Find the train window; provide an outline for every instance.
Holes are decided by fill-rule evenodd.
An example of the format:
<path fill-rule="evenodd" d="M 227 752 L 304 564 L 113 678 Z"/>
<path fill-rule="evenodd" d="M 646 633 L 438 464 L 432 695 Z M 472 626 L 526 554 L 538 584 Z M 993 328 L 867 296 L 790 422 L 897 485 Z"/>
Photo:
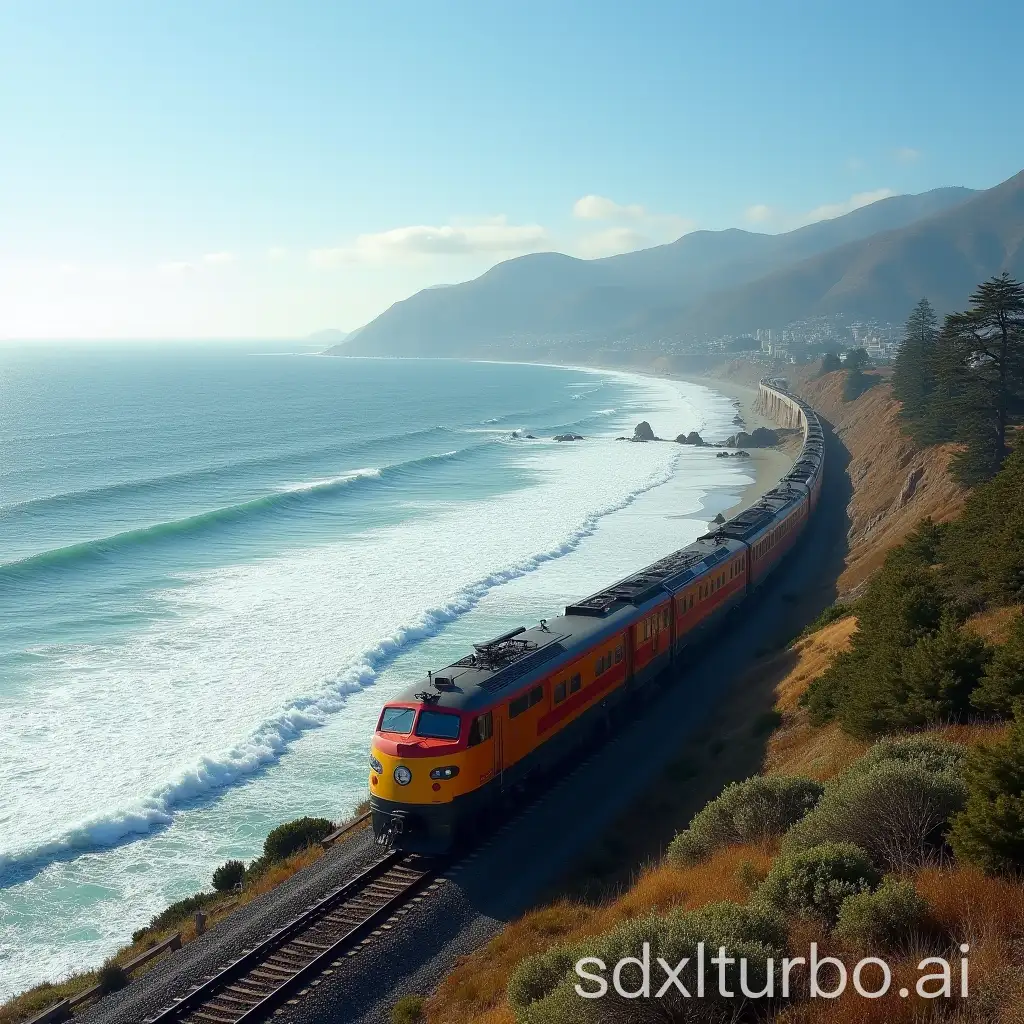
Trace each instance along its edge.
<path fill-rule="evenodd" d="M 622 645 L 618 645 L 615 649 L 614 656 L 614 660 L 616 664 L 621 663 L 623 659 L 623 649 Z"/>
<path fill-rule="evenodd" d="M 472 722 L 469 731 L 468 742 L 468 746 L 474 746 L 491 738 L 493 731 L 492 711 L 476 717 Z"/>
<path fill-rule="evenodd" d="M 415 715 L 415 709 L 399 707 L 384 707 L 378 731 L 408 735 L 412 730 Z"/>
<path fill-rule="evenodd" d="M 528 706 L 528 696 L 524 694 L 510 701 L 509 708 L 509 717 L 514 718 L 526 711 Z"/>
<path fill-rule="evenodd" d="M 459 736 L 461 721 L 457 714 L 426 709 L 422 709 L 420 713 L 416 725 L 415 734 L 420 737 L 456 740 Z"/>
<path fill-rule="evenodd" d="M 543 698 L 543 685 L 533 687 L 529 693 L 529 706 L 531 707 L 539 703 Z"/>
<path fill-rule="evenodd" d="M 665 609 L 662 613 L 663 627 L 668 628 L 670 624 L 670 619 L 669 610 Z"/>
<path fill-rule="evenodd" d="M 595 667 L 595 675 L 598 676 L 602 674 L 605 670 L 604 655 L 598 658 Z"/>
<path fill-rule="evenodd" d="M 554 704 L 558 704 L 564 701 L 566 697 L 567 684 L 564 680 L 555 686 L 553 690 L 553 700 Z"/>
<path fill-rule="evenodd" d="M 572 676 L 570 683 L 570 693 L 575 693 L 581 689 L 581 675 L 577 673 Z"/>

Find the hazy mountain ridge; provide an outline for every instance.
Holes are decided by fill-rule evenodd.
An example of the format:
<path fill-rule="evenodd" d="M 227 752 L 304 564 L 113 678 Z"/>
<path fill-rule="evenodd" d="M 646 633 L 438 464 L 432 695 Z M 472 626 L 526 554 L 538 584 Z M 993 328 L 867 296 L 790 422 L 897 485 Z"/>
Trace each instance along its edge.
<path fill-rule="evenodd" d="M 941 314 L 963 306 L 979 281 L 1005 270 L 1018 277 L 1024 276 L 1024 175 L 1023 171 L 1002 184 L 974 195 L 969 201 L 896 230 L 884 231 L 836 248 L 743 285 L 709 295 L 667 316 L 654 314 L 637 324 L 637 330 L 664 333 L 718 334 L 749 330 L 756 326 L 779 327 L 804 317 L 841 312 L 858 317 L 873 317 L 894 322 L 902 321 L 919 298 L 926 296 Z"/>
<path fill-rule="evenodd" d="M 829 283 L 840 271 L 827 271 L 829 257 L 852 245 L 955 211 L 983 194 L 964 188 L 943 188 L 917 195 L 890 197 L 837 218 L 773 236 L 736 229 L 693 232 L 665 245 L 595 260 L 584 260 L 558 253 L 531 254 L 500 263 L 476 279 L 441 289 L 426 289 L 393 305 L 345 343 L 343 354 L 454 355 L 490 349 L 525 338 L 609 339 L 629 335 L 681 335 L 718 331 L 714 306 L 749 288 L 751 297 L 730 320 L 741 330 L 776 325 L 768 310 L 751 320 L 747 310 L 759 301 L 758 285 L 774 276 L 803 268 L 805 285 L 778 296 L 769 295 L 780 314 L 794 306 L 819 304 L 811 282 Z M 815 272 L 804 265 L 819 258 L 827 264 Z"/>

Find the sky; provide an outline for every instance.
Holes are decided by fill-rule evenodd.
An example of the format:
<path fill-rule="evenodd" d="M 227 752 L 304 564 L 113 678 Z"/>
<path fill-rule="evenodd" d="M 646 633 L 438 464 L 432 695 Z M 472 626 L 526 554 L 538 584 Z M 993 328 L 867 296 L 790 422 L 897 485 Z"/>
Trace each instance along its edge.
<path fill-rule="evenodd" d="M 775 233 L 890 195 L 953 185 L 988 188 L 1024 168 L 1024 133 L 1005 130 L 1018 121 L 1023 88 L 1016 63 L 1000 45 L 1024 34 L 1024 6 L 1011 2 L 736 0 L 728 4 L 676 2 L 344 2 L 197 0 L 0 0 L 0 339 L 295 338 L 326 328 L 352 330 L 422 287 L 470 279 L 503 259 L 552 248 L 587 259 L 669 241 L 690 230 L 735 227 Z"/>

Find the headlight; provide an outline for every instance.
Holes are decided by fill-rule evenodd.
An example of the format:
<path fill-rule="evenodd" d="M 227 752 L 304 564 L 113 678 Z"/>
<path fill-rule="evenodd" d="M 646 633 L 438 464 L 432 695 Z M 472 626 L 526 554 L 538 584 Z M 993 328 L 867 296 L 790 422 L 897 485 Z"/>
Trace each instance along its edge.
<path fill-rule="evenodd" d="M 369 758 L 369 764 L 371 769 L 378 774 L 382 774 L 383 770 L 383 766 L 376 757 L 371 754 Z"/>
<path fill-rule="evenodd" d="M 400 765 L 395 768 L 393 775 L 396 782 L 397 783 L 402 786 L 408 785 L 412 778 L 412 774 L 409 768 L 403 765 Z"/>
<path fill-rule="evenodd" d="M 430 778 L 435 780 L 450 779 L 459 774 L 459 766 L 446 766 L 444 767 L 435 768 L 430 771 Z"/>

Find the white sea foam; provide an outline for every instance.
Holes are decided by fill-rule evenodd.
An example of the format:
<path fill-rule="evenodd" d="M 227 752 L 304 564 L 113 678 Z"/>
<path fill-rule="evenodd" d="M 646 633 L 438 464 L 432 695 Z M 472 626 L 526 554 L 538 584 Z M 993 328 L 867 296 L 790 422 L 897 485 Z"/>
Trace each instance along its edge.
<path fill-rule="evenodd" d="M 309 481 L 281 485 L 276 489 L 281 492 L 292 493 L 304 493 L 333 488 L 358 479 L 371 478 L 380 478 L 382 470 L 376 467 L 369 467 L 346 472 L 335 476 Z"/>

